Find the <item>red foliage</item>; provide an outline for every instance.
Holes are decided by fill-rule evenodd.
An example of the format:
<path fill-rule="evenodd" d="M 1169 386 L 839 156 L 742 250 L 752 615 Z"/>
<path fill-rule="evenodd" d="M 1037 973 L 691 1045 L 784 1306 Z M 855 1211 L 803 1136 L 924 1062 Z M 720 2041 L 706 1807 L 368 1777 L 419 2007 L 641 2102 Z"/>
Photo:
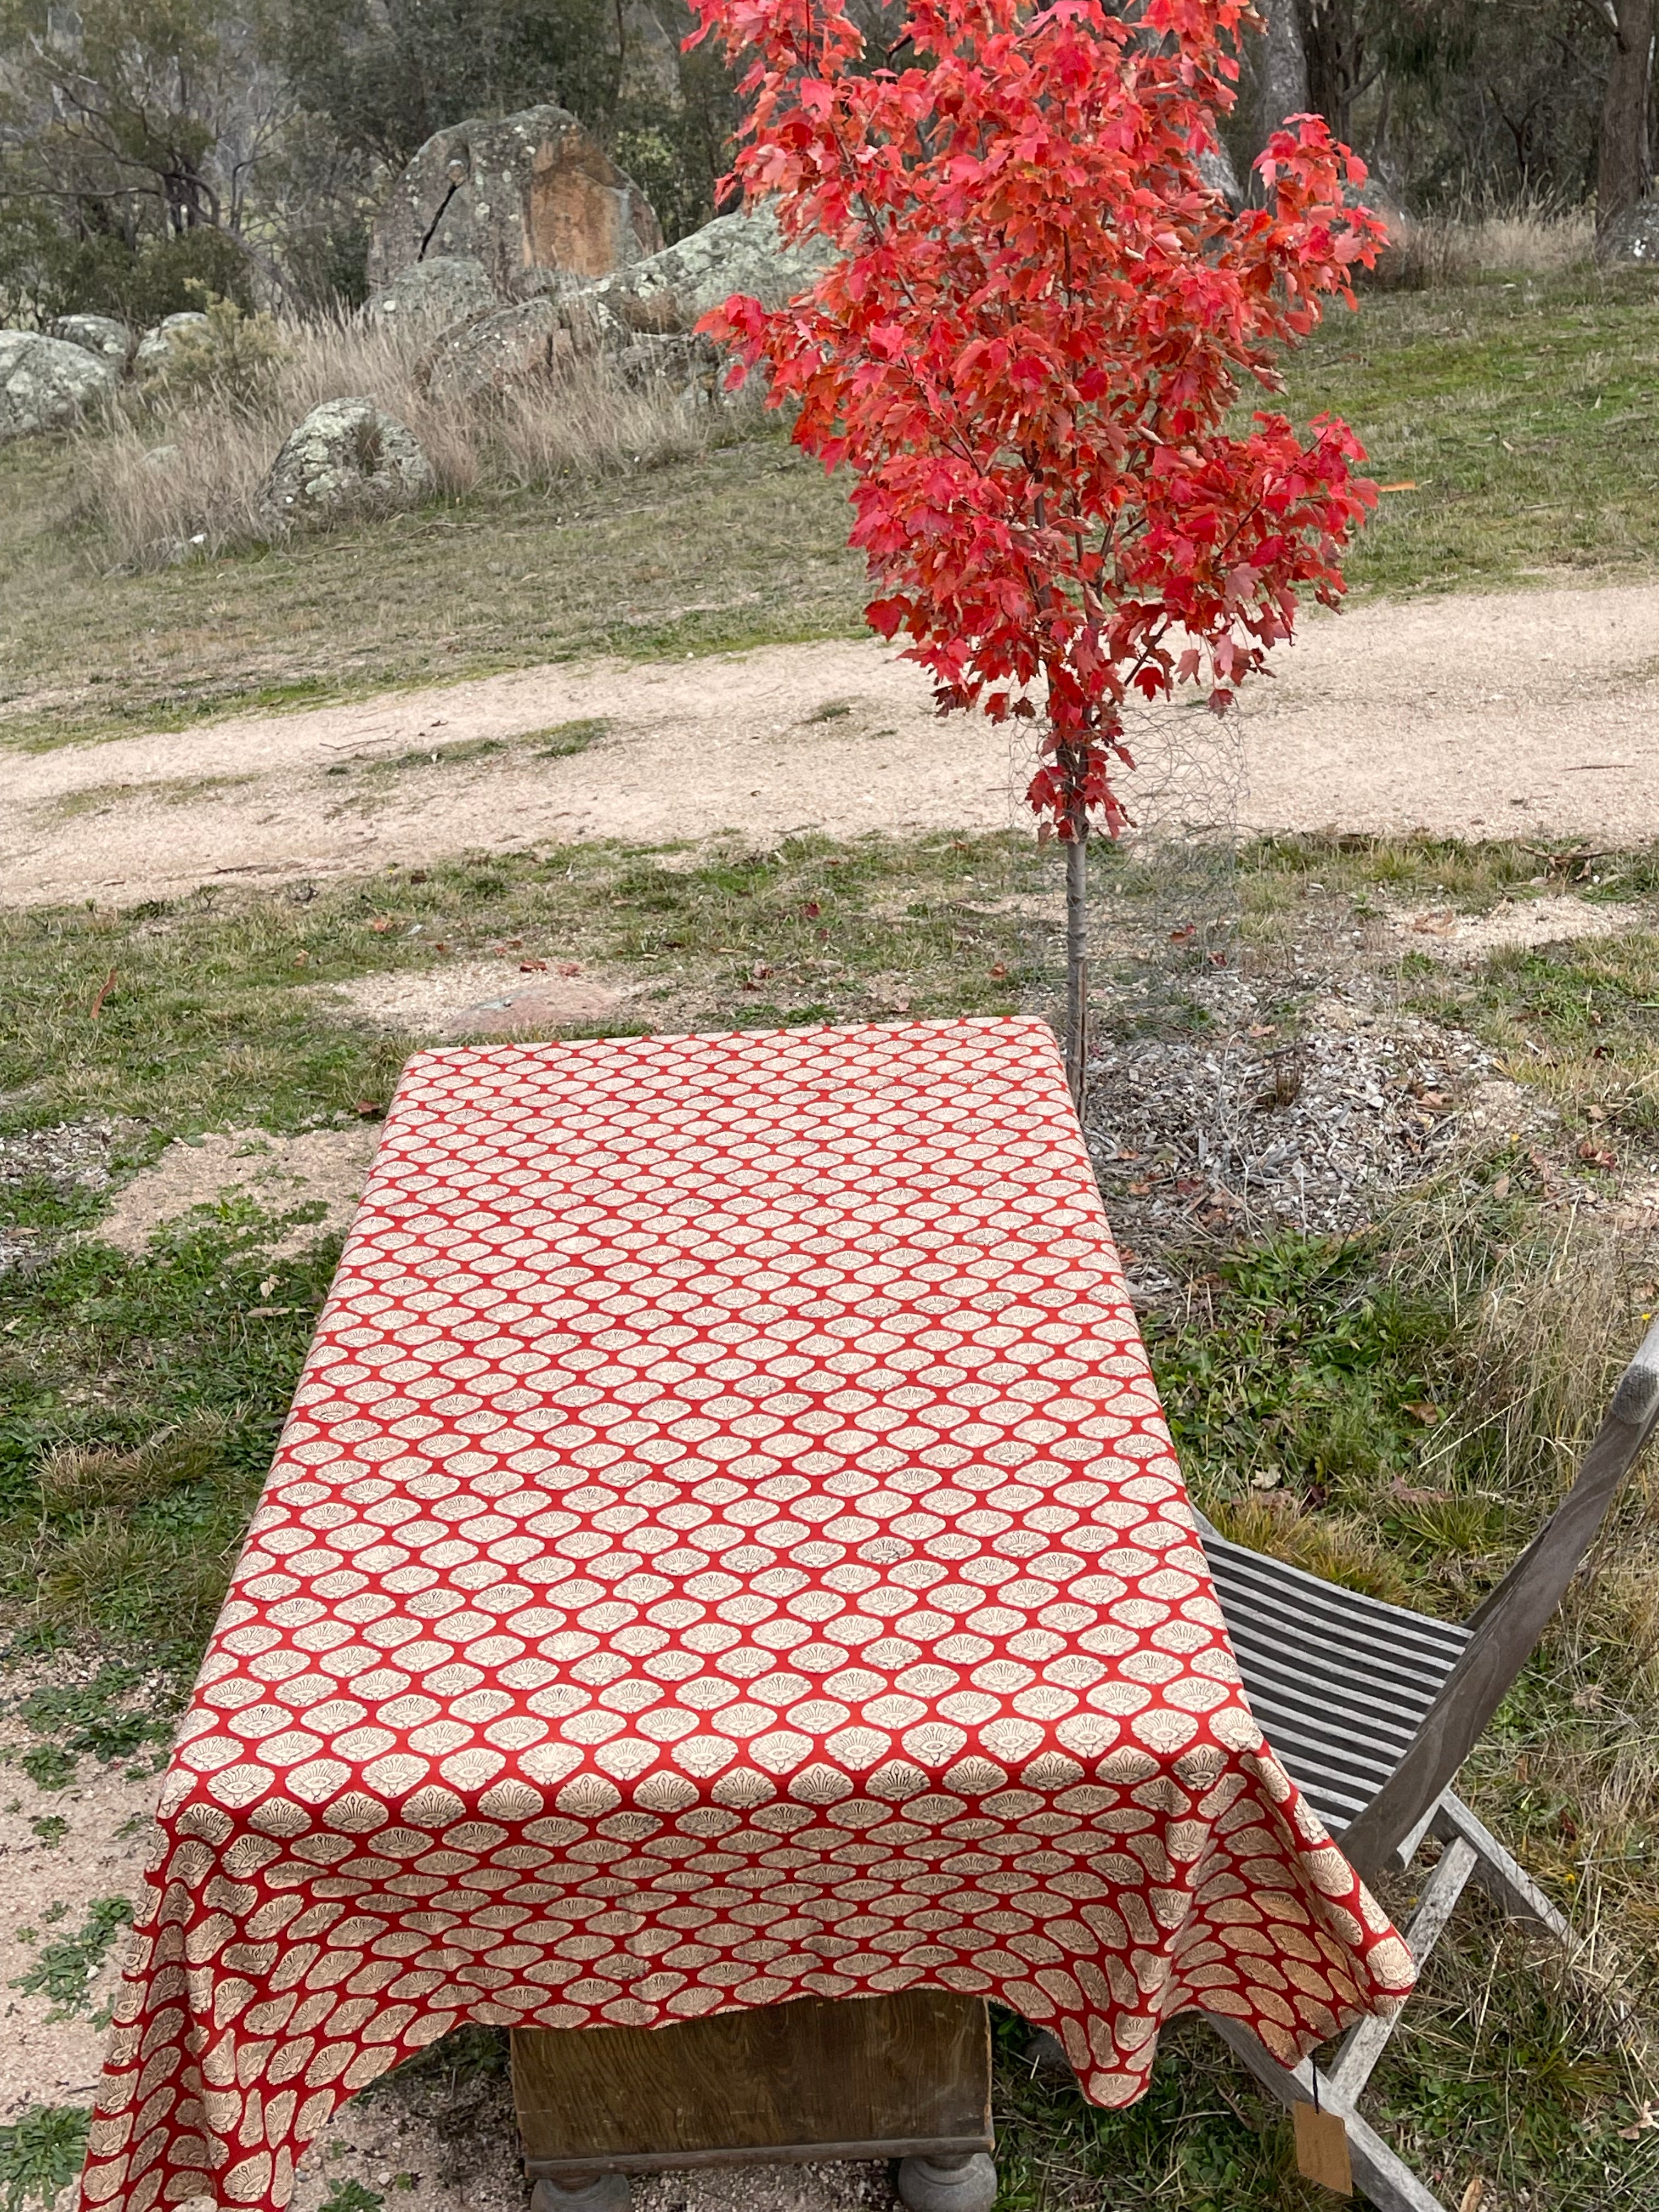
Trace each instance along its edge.
<path fill-rule="evenodd" d="M 742 62 L 750 114 L 735 170 L 751 198 L 771 192 L 786 235 L 823 233 L 842 256 L 805 295 L 777 313 L 734 296 L 701 325 L 734 349 L 734 380 L 763 361 L 774 403 L 798 400 L 797 444 L 854 472 L 853 533 L 876 586 L 867 618 L 934 674 L 940 711 L 979 702 L 993 718 L 1046 711 L 1042 765 L 1028 795 L 1040 816 L 1070 837 L 1097 814 L 1115 832 L 1123 818 L 1106 771 L 1123 749 L 1122 702 L 1202 681 L 1217 712 L 1291 629 L 1301 592 L 1328 603 L 1340 593 L 1340 554 L 1375 495 L 1353 470 L 1364 454 L 1346 424 L 1322 417 L 1304 439 L 1278 413 L 1226 427 L 1241 390 L 1277 391 L 1276 353 L 1313 327 L 1325 294 L 1351 298 L 1350 270 L 1375 258 L 1382 226 L 1343 196 L 1366 172 L 1315 117 L 1277 135 L 1259 166 L 1269 205 L 1235 214 L 1199 174 L 1217 112 L 1231 106 L 1243 0 L 1142 0 L 1133 23 L 1094 0 L 915 0 L 889 6 L 895 45 L 874 58 L 836 0 L 692 0 L 701 27 Z"/>

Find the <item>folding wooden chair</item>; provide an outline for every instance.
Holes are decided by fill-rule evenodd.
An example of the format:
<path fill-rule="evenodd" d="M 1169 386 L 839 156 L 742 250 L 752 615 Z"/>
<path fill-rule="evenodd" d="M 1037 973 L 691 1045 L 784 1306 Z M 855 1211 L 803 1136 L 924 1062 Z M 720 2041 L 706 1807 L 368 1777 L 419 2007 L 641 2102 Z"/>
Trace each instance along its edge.
<path fill-rule="evenodd" d="M 1470 1879 L 1479 1881 L 1504 1909 L 1571 1942 L 1566 1920 L 1450 1788 L 1459 1769 L 1529 1656 L 1591 1544 L 1659 1415 L 1659 1321 L 1656 1321 L 1614 1390 L 1608 1411 L 1567 1497 L 1496 1589 L 1464 1626 L 1454 1626 L 1369 1598 L 1230 1542 L 1200 1516 L 1203 1543 L 1253 1708 L 1270 1743 L 1353 1865 L 1370 1880 L 1389 1867 L 1406 1869 L 1430 1834 L 1443 1846 L 1403 1936 L 1420 1966 Z M 1317 2081 L 1317 2104 L 1345 2119 L 1355 2182 L 1379 2212 L 1445 2212 L 1443 2205 L 1355 2111 L 1395 2023 L 1368 2019 L 1350 2032 Z M 1210 2014 L 1210 2023 L 1263 2083 L 1289 2106 L 1316 2100 L 1311 2062 L 1286 2069 L 1240 2024 Z"/>

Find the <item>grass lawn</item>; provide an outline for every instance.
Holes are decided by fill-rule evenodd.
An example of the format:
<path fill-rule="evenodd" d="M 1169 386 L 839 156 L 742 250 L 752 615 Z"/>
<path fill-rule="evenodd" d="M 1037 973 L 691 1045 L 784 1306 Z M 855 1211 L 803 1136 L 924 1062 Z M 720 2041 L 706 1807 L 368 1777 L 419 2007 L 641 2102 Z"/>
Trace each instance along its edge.
<path fill-rule="evenodd" d="M 1621 1192 L 1641 1176 L 1659 1128 L 1659 944 L 1644 908 L 1659 881 L 1652 855 L 1601 865 L 1601 882 L 1535 884 L 1536 857 L 1516 848 L 1282 840 L 1245 856 L 1246 936 L 1274 1020 L 1289 1036 L 1313 1020 L 1316 980 L 1276 965 L 1293 914 L 1298 944 L 1350 942 L 1351 925 L 1394 898 L 1479 908 L 1542 887 L 1613 904 L 1621 934 L 1493 957 L 1471 969 L 1396 951 L 1371 963 L 1382 1002 L 1478 1038 L 1553 1118 L 1544 1133 L 1482 1139 L 1347 1238 L 1189 1232 L 1158 1255 L 1178 1285 L 1144 1321 L 1194 1492 L 1253 1540 L 1452 1618 L 1471 1610 L 1558 1494 L 1585 1423 L 1656 1295 L 1647 1249 L 1616 1228 Z M 355 1124 L 359 1101 L 386 1098 L 410 1041 L 343 1018 L 316 986 L 521 942 L 526 957 L 562 952 L 643 984 L 635 1026 L 750 1024 L 1018 1008 L 1046 988 L 1053 960 L 1037 860 L 1008 840 L 940 837 L 792 843 L 768 856 L 586 847 L 110 914 L 78 910 L 0 916 L 0 1146 L 95 1119 L 110 1123 L 119 1174 L 204 1129 L 256 1125 L 276 1133 Z M 279 1221 L 232 1203 L 173 1223 L 137 1260 L 97 1241 L 103 1194 L 48 1168 L 0 1185 L 21 1257 L 0 1278 L 0 1581 L 15 1657 L 75 1650 L 77 1680 L 21 1704 L 25 1766 L 37 1782 L 143 1751 L 184 1689 L 281 1421 L 335 1257 L 328 1242 L 273 1260 Z M 1641 2130 L 1659 1917 L 1649 1867 L 1659 1838 L 1659 1555 L 1648 1504 L 1644 1478 L 1465 1777 L 1474 1800 L 1588 1934 L 1589 1966 L 1578 1973 L 1468 1899 L 1374 2086 L 1373 2115 L 1453 2206 L 1478 2175 L 1483 2212 L 1659 2212 L 1659 2132 Z M 1124 2115 L 1099 2115 L 1031 2063 L 1019 2022 L 998 2024 L 1005 2212 L 1261 2212 L 1325 2201 L 1294 2176 L 1288 2127 L 1211 2037 L 1190 2022 L 1170 2033 L 1150 2097 Z M 0 2188 L 74 2133 L 66 2118 L 0 2134 Z"/>
<path fill-rule="evenodd" d="M 94 541 L 76 527 L 70 451 L 46 442 L 0 448 L 0 735 L 26 744 L 107 734 L 600 653 L 654 658 L 862 632 L 863 568 L 847 550 L 845 491 L 771 431 L 650 471 L 540 491 L 491 494 L 277 549 L 143 574 L 108 575 Z M 1348 567 L 1356 595 L 1505 587 L 1537 579 L 1645 575 L 1659 556 L 1659 295 L 1653 276 L 1586 275 L 1420 294 L 1368 291 L 1357 317 L 1336 312 L 1291 368 L 1285 404 L 1299 422 L 1325 410 L 1346 414 L 1367 441 L 1379 481 L 1416 487 L 1389 493 Z"/>
<path fill-rule="evenodd" d="M 1297 422 L 1324 410 L 1349 418 L 1364 441 L 1376 481 L 1413 488 L 1387 492 L 1346 569 L 1355 595 L 1480 590 L 1589 575 L 1650 573 L 1659 556 L 1659 280 L 1583 272 L 1570 277 L 1488 282 L 1452 292 L 1365 293 L 1358 314 L 1333 313 L 1292 368 L 1287 400 Z"/>

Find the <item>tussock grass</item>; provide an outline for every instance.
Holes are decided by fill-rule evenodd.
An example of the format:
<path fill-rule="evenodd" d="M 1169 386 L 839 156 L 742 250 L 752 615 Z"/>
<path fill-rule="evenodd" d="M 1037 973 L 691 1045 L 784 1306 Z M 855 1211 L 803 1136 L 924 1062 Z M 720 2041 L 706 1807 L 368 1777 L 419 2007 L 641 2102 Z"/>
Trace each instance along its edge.
<path fill-rule="evenodd" d="M 1282 1559 L 1304 1571 L 1389 1602 L 1401 1602 L 1406 1595 L 1403 1579 L 1395 1565 L 1355 1521 L 1335 1516 L 1307 1516 L 1297 1513 L 1292 1501 L 1274 1492 L 1215 1500 L 1212 1517 L 1224 1535 L 1237 1543 Z"/>
<path fill-rule="evenodd" d="M 274 326 L 270 345 L 251 368 L 228 360 L 222 374 L 205 352 L 177 382 L 162 376 L 129 395 L 112 427 L 90 423 L 74 443 L 74 505 L 116 566 L 137 568 L 289 538 L 294 532 L 264 511 L 260 492 L 283 440 L 313 407 L 335 398 L 368 397 L 410 428 L 432 463 L 441 499 L 461 501 L 483 489 L 517 491 L 687 458 L 731 428 L 726 411 L 698 405 L 661 381 L 632 388 L 596 361 L 577 362 L 556 379 L 532 377 L 471 404 L 434 399 L 424 374 L 435 333 L 342 316 Z"/>
<path fill-rule="evenodd" d="M 1229 1535 L 1316 1572 L 1447 1619 L 1467 1619 L 1559 1504 L 1653 1308 L 1652 1252 L 1549 1194 L 1514 1161 L 1467 1158 L 1353 1241 L 1249 1248 L 1219 1263 L 1204 1328 L 1152 1325 L 1149 1344 L 1194 1493 Z M 1388 2132 L 1454 2203 L 1476 2173 L 1503 2206 L 1659 2206 L 1659 2165 L 1618 2136 L 1654 2093 L 1659 1929 L 1652 1862 L 1659 1830 L 1659 1470 L 1641 1470 L 1458 1785 L 1571 1918 L 1583 1947 L 1570 1960 L 1468 1894 L 1415 1998 L 1371 2092 Z M 1033 2081 L 1015 2083 L 1008 2125 L 1013 2144 L 1067 2142 L 1077 2181 L 1110 2175 L 1115 2205 L 1301 2205 L 1281 2123 L 1195 2034 L 1164 2086 L 1172 2136 L 1164 2141 L 1137 2121 L 1103 2122 Z M 1054 2209 L 1096 2201 L 1065 2177 L 1016 2201 Z M 1426 1869 L 1385 1887 L 1385 1901 L 1403 1917 Z M 1212 2198 L 1201 2179 L 1224 2167 L 1231 2150 L 1231 2186 Z M 1138 2162 L 1127 2188 L 1109 2160 L 1127 2147 Z"/>
<path fill-rule="evenodd" d="M 35 1631 L 84 1634 L 112 1629 L 121 1636 L 155 1638 L 165 1648 L 189 1650 L 205 1638 L 218 1609 L 256 1487 L 234 1463 L 231 1424 L 219 1409 L 207 1409 L 182 1423 L 171 1424 L 127 1449 L 62 1443 L 47 1450 L 35 1472 L 42 1510 L 36 1528 L 11 1564 L 19 1579 L 33 1578 L 27 1615 Z"/>
<path fill-rule="evenodd" d="M 1461 288 L 1490 277 L 1555 277 L 1589 265 L 1594 257 L 1594 219 L 1588 208 L 1553 209 L 1540 206 L 1486 213 L 1466 211 L 1412 219 L 1404 225 L 1370 281 L 1388 289 L 1422 290 Z"/>
<path fill-rule="evenodd" d="M 223 1423 L 210 1415 L 162 1430 L 129 1450 L 62 1444 L 47 1451 L 37 1473 L 42 1502 L 49 1516 L 151 1504 L 173 1490 L 210 1479 L 220 1462 L 225 1442 Z"/>

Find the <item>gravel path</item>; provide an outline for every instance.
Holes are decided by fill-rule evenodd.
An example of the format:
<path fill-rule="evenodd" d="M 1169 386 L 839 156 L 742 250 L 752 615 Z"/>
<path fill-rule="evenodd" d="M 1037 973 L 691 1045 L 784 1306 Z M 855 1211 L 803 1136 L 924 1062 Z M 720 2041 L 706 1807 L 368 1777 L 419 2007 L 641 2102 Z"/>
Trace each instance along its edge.
<path fill-rule="evenodd" d="M 1024 770 L 1005 733 L 971 716 L 935 719 L 925 677 L 872 641 L 786 647 L 674 664 L 559 665 L 283 716 L 258 716 L 40 753 L 0 751 L 0 904 L 162 897 L 203 883 L 319 876 L 480 849 L 599 837 L 659 842 L 728 830 L 768 839 L 810 825 L 842 836 L 877 830 L 1000 827 L 1019 818 Z M 1659 584 L 1367 605 L 1335 617 L 1316 614 L 1240 717 L 1249 787 L 1240 812 L 1250 827 L 1585 836 L 1610 842 L 1659 837 Z M 1176 708 L 1148 734 L 1178 750 L 1190 715 Z"/>

